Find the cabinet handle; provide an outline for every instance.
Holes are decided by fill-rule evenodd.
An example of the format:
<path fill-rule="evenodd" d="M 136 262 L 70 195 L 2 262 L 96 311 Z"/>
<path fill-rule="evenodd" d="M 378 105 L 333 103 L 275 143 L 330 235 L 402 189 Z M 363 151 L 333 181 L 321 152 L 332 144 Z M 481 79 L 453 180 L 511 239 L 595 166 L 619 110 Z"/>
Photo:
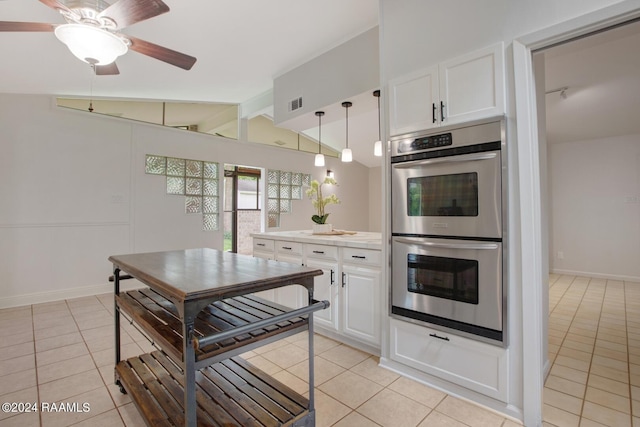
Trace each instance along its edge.
<path fill-rule="evenodd" d="M 283 245 L 282 249 L 291 250 L 292 250 L 292 247 L 284 247 Z"/>
<path fill-rule="evenodd" d="M 256 246 L 263 246 L 261 247 L 267 246 L 263 243 L 256 243 Z"/>
<path fill-rule="evenodd" d="M 324 251 L 320 251 L 314 250 L 313 253 L 318 254 L 322 254 L 326 253 Z"/>
<path fill-rule="evenodd" d="M 346 273 L 342 272 L 342 287 L 344 288 L 346 285 Z"/>
<path fill-rule="evenodd" d="M 445 120 L 445 116 L 444 111 L 445 107 L 443 101 L 440 101 L 441 117 L 441 121 L 443 121 Z"/>
<path fill-rule="evenodd" d="M 352 258 L 359 259 L 366 259 L 366 256 L 354 255 L 352 255 Z"/>
<path fill-rule="evenodd" d="M 431 337 L 432 337 L 440 339 L 445 341 L 449 341 L 451 340 L 447 337 L 438 336 L 437 334 L 433 333 L 428 335 Z"/>
<path fill-rule="evenodd" d="M 436 114 L 437 108 L 435 103 L 432 103 L 432 122 L 435 123 L 436 123 L 437 119 L 436 118 Z"/>
<path fill-rule="evenodd" d="M 333 269 L 331 269 L 330 272 L 330 285 L 333 285 L 335 282 L 335 273 Z"/>

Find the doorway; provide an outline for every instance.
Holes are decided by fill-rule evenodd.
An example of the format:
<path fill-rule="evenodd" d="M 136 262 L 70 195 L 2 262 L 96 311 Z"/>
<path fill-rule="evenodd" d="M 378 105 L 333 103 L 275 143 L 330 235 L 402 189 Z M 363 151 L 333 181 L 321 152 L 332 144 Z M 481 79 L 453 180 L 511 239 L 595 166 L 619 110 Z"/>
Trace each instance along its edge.
<path fill-rule="evenodd" d="M 235 253 L 248 255 L 252 255 L 252 241 L 251 234 L 261 232 L 262 210 L 260 183 L 262 173 L 261 169 L 244 166 L 226 164 L 224 168 L 224 250 Z"/>
<path fill-rule="evenodd" d="M 640 157 L 640 128 L 636 112 L 640 109 L 640 24 L 636 22 L 618 25 L 534 52 L 533 58 L 537 89 L 542 215 L 547 217 L 548 238 L 543 244 L 550 276 L 543 312 L 548 317 L 547 344 L 548 365 L 544 393 L 544 420 L 555 425 L 559 419 L 598 421 L 616 418 L 616 425 L 631 424 L 631 415 L 637 416 L 630 390 L 636 380 L 628 373 L 635 370 L 634 355 L 639 351 L 635 342 L 626 339 L 639 333 L 627 306 L 637 294 L 632 292 L 640 274 L 636 261 L 640 256 L 636 242 L 640 239 L 634 195 L 640 193 L 640 181 L 636 180 Z"/>
<path fill-rule="evenodd" d="M 517 126 L 512 135 L 517 141 L 518 149 L 514 156 L 518 171 L 518 181 L 514 189 L 518 196 L 517 209 L 519 213 L 520 235 L 517 244 L 521 269 L 512 278 L 523 282 L 520 318 L 522 322 L 522 345 L 524 425 L 542 425 L 543 352 L 547 329 L 545 315 L 548 303 L 544 288 L 548 288 L 547 278 L 543 273 L 547 264 L 549 247 L 542 237 L 547 230 L 544 206 L 546 199 L 543 193 L 545 189 L 543 182 L 546 176 L 541 159 L 545 159 L 544 147 L 539 147 L 539 134 L 545 130 L 537 128 L 541 113 L 536 111 L 536 86 L 532 52 L 564 42 L 577 36 L 604 30 L 640 17 L 636 2 L 624 1 L 614 6 L 606 7 L 590 13 L 568 23 L 559 24 L 514 40 L 513 45 L 515 104 Z"/>

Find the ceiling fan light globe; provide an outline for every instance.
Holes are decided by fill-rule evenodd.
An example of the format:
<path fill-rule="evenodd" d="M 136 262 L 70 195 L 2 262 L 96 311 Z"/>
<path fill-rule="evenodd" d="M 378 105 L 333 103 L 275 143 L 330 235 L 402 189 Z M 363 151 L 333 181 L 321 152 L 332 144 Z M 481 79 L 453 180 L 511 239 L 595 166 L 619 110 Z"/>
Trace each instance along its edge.
<path fill-rule="evenodd" d="M 353 160 L 352 150 L 348 148 L 346 148 L 342 150 L 341 158 L 342 162 L 352 162 Z"/>
<path fill-rule="evenodd" d="M 56 37 L 67 46 L 72 53 L 79 59 L 93 65 L 106 65 L 114 62 L 120 56 L 124 54 L 128 51 L 128 45 L 124 40 L 108 31 L 88 25 L 80 24 L 65 24 L 56 27 L 55 32 Z"/>

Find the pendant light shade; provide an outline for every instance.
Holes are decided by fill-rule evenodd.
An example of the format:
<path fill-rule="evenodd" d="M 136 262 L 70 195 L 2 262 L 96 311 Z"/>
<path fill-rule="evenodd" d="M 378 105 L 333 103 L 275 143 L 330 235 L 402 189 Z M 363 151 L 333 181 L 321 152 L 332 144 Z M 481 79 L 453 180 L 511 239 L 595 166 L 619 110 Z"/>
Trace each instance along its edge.
<path fill-rule="evenodd" d="M 379 130 L 378 134 L 379 138 L 378 139 L 374 144 L 374 156 L 381 157 L 382 155 L 381 129 L 380 106 L 380 90 L 376 90 L 373 92 L 373 96 L 377 97 L 378 107 L 378 126 Z"/>
<path fill-rule="evenodd" d="M 342 105 L 345 109 L 346 113 L 346 143 L 345 147 L 342 151 L 341 158 L 342 162 L 352 162 L 353 158 L 351 149 L 349 149 L 348 142 L 348 109 L 352 106 L 352 102 L 347 101 L 342 103 Z"/>
<path fill-rule="evenodd" d="M 374 155 L 378 157 L 381 157 L 382 155 L 382 142 L 379 140 L 374 143 Z"/>
<path fill-rule="evenodd" d="M 324 167 L 325 165 L 325 161 L 324 156 L 321 152 L 321 118 L 325 113 L 322 111 L 316 111 L 315 114 L 318 118 L 319 122 L 318 131 L 318 154 L 315 155 L 315 159 L 314 164 L 317 167 Z"/>

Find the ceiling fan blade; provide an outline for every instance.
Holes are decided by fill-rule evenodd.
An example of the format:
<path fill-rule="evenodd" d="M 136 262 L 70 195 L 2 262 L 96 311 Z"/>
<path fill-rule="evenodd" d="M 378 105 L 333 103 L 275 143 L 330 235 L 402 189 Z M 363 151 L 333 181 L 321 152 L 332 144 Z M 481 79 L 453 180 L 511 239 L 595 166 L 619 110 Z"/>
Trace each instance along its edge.
<path fill-rule="evenodd" d="M 190 70 L 197 60 L 196 58 L 143 40 L 128 36 L 125 36 L 130 40 L 131 44 L 130 49 L 137 52 L 157 59 L 186 70 Z"/>
<path fill-rule="evenodd" d="M 94 66 L 94 70 L 96 75 L 119 75 L 120 73 L 118 68 L 115 62 L 113 62 L 113 63 L 105 65 L 96 65 Z"/>
<path fill-rule="evenodd" d="M 0 21 L 0 32 L 50 32 L 54 30 L 55 26 L 54 24 L 41 23 L 27 22 L 16 22 Z"/>
<path fill-rule="evenodd" d="M 70 9 L 63 3 L 58 0 L 38 0 L 42 3 L 51 8 L 58 10 L 63 10 L 69 12 L 70 12 Z"/>
<path fill-rule="evenodd" d="M 160 15 L 169 11 L 169 7 L 160 0 L 119 0 L 97 15 L 100 17 L 107 17 L 115 21 L 117 25 L 120 29 L 150 18 Z"/>

